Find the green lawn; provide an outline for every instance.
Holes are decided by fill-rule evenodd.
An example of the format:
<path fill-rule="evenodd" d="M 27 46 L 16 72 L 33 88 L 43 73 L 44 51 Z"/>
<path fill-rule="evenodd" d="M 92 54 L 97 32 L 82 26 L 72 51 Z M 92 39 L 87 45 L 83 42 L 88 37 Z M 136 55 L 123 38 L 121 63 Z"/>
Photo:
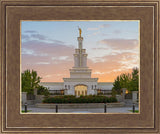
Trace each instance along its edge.
<path fill-rule="evenodd" d="M 23 113 L 25 113 L 25 110 L 20 111 Z M 31 110 L 27 110 L 27 112 L 31 112 Z"/>
<path fill-rule="evenodd" d="M 139 110 L 135 110 L 135 113 L 139 113 Z M 127 111 L 133 112 L 133 110 L 129 110 Z"/>

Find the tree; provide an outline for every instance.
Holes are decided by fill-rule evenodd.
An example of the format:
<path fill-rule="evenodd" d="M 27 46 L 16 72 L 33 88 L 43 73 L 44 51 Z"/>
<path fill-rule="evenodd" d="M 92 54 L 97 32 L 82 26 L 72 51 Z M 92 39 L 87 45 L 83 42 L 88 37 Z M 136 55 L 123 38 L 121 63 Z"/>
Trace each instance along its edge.
<path fill-rule="evenodd" d="M 138 68 L 133 68 L 132 73 L 132 78 L 130 82 L 129 90 L 132 91 L 138 91 L 139 89 L 139 72 Z"/>
<path fill-rule="evenodd" d="M 126 88 L 130 91 L 138 91 L 139 87 L 139 73 L 138 68 L 133 68 L 131 75 L 130 73 L 126 74 L 128 73 L 123 73 L 116 78 L 113 84 L 112 92 L 114 95 L 117 94 L 121 94 L 121 90 L 122 88 Z"/>
<path fill-rule="evenodd" d="M 128 72 L 128 74 L 124 73 L 120 75 L 120 87 L 123 88 L 128 88 L 129 86 L 129 84 L 131 80 L 131 76 Z"/>
<path fill-rule="evenodd" d="M 114 84 L 113 82 L 113 86 L 112 90 L 113 94 L 121 94 L 121 89 L 120 80 L 120 76 L 116 76 L 118 77 L 116 78 Z"/>
<path fill-rule="evenodd" d="M 27 92 L 27 94 L 33 94 L 34 93 L 34 89 L 38 87 L 40 82 L 40 79 L 42 79 L 38 76 L 36 71 L 32 70 L 33 71 L 27 70 L 25 70 L 23 74 L 22 72 L 22 92 Z"/>

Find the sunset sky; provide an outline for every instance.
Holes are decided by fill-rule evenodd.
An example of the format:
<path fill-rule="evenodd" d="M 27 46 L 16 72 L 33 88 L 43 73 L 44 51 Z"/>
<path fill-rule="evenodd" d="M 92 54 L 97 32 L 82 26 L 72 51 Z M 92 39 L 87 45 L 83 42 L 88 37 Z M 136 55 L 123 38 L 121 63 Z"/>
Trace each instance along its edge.
<path fill-rule="evenodd" d="M 41 78 L 42 76 L 42 82 L 63 82 L 63 77 L 70 77 L 69 73 L 69 69 L 73 67 L 74 63 L 73 59 L 74 49 L 78 47 L 77 37 L 79 36 L 78 25 L 82 30 L 83 44 L 83 48 L 85 48 L 88 55 L 88 66 L 92 71 L 92 77 L 99 78 L 98 82 L 113 82 L 116 77 L 122 73 L 126 73 L 131 72 L 133 67 L 139 67 L 139 21 L 21 21 L 21 54 L 22 72 L 27 69 L 32 69 L 36 71 Z"/>

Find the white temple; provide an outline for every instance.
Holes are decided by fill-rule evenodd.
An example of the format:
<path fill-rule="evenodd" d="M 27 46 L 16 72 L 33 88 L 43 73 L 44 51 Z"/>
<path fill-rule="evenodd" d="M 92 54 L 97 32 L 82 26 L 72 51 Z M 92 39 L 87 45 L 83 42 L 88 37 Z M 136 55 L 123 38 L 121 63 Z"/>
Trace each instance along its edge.
<path fill-rule="evenodd" d="M 79 37 L 77 38 L 78 42 L 78 47 L 79 48 L 75 49 L 74 58 L 74 66 L 69 70 L 70 72 L 70 78 L 63 78 L 63 81 L 65 82 L 43 82 L 40 84 L 46 87 L 49 87 L 50 92 L 56 94 L 74 95 L 78 96 L 83 95 L 92 95 L 96 94 L 97 95 L 98 93 L 107 94 L 111 93 L 112 88 L 113 86 L 111 82 L 97 82 L 98 80 L 98 78 L 93 78 L 91 77 L 92 69 L 89 69 L 87 66 L 87 56 L 86 49 L 83 48 L 83 37 L 81 37 L 81 30 L 79 27 Z"/>

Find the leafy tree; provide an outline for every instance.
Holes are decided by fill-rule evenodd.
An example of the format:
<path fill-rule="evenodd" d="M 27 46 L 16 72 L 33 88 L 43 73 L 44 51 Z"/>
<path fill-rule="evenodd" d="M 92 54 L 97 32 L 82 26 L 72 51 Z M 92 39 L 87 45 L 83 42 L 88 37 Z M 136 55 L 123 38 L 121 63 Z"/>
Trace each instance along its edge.
<path fill-rule="evenodd" d="M 133 68 L 131 75 L 130 73 L 126 74 L 127 73 L 122 73 L 121 75 L 117 76 L 117 77 L 114 82 L 113 84 L 112 93 L 113 97 L 115 94 L 121 94 L 121 90 L 122 88 L 126 88 L 130 91 L 138 91 L 139 87 L 139 73 L 138 68 Z"/>
<path fill-rule="evenodd" d="M 36 71 L 32 70 L 33 71 L 27 70 L 26 70 L 21 74 L 22 76 L 22 92 L 27 92 L 29 94 L 33 94 L 34 93 L 34 89 L 38 87 L 40 82 L 40 79 L 42 79 L 38 76 Z"/>
<path fill-rule="evenodd" d="M 131 75 L 128 73 L 129 74 L 124 73 L 118 76 L 117 77 L 115 80 L 115 82 L 113 84 L 113 88 L 112 89 L 113 95 L 116 94 L 121 94 L 121 89 L 124 88 L 128 88 L 129 87 L 129 83 L 131 79 Z"/>

